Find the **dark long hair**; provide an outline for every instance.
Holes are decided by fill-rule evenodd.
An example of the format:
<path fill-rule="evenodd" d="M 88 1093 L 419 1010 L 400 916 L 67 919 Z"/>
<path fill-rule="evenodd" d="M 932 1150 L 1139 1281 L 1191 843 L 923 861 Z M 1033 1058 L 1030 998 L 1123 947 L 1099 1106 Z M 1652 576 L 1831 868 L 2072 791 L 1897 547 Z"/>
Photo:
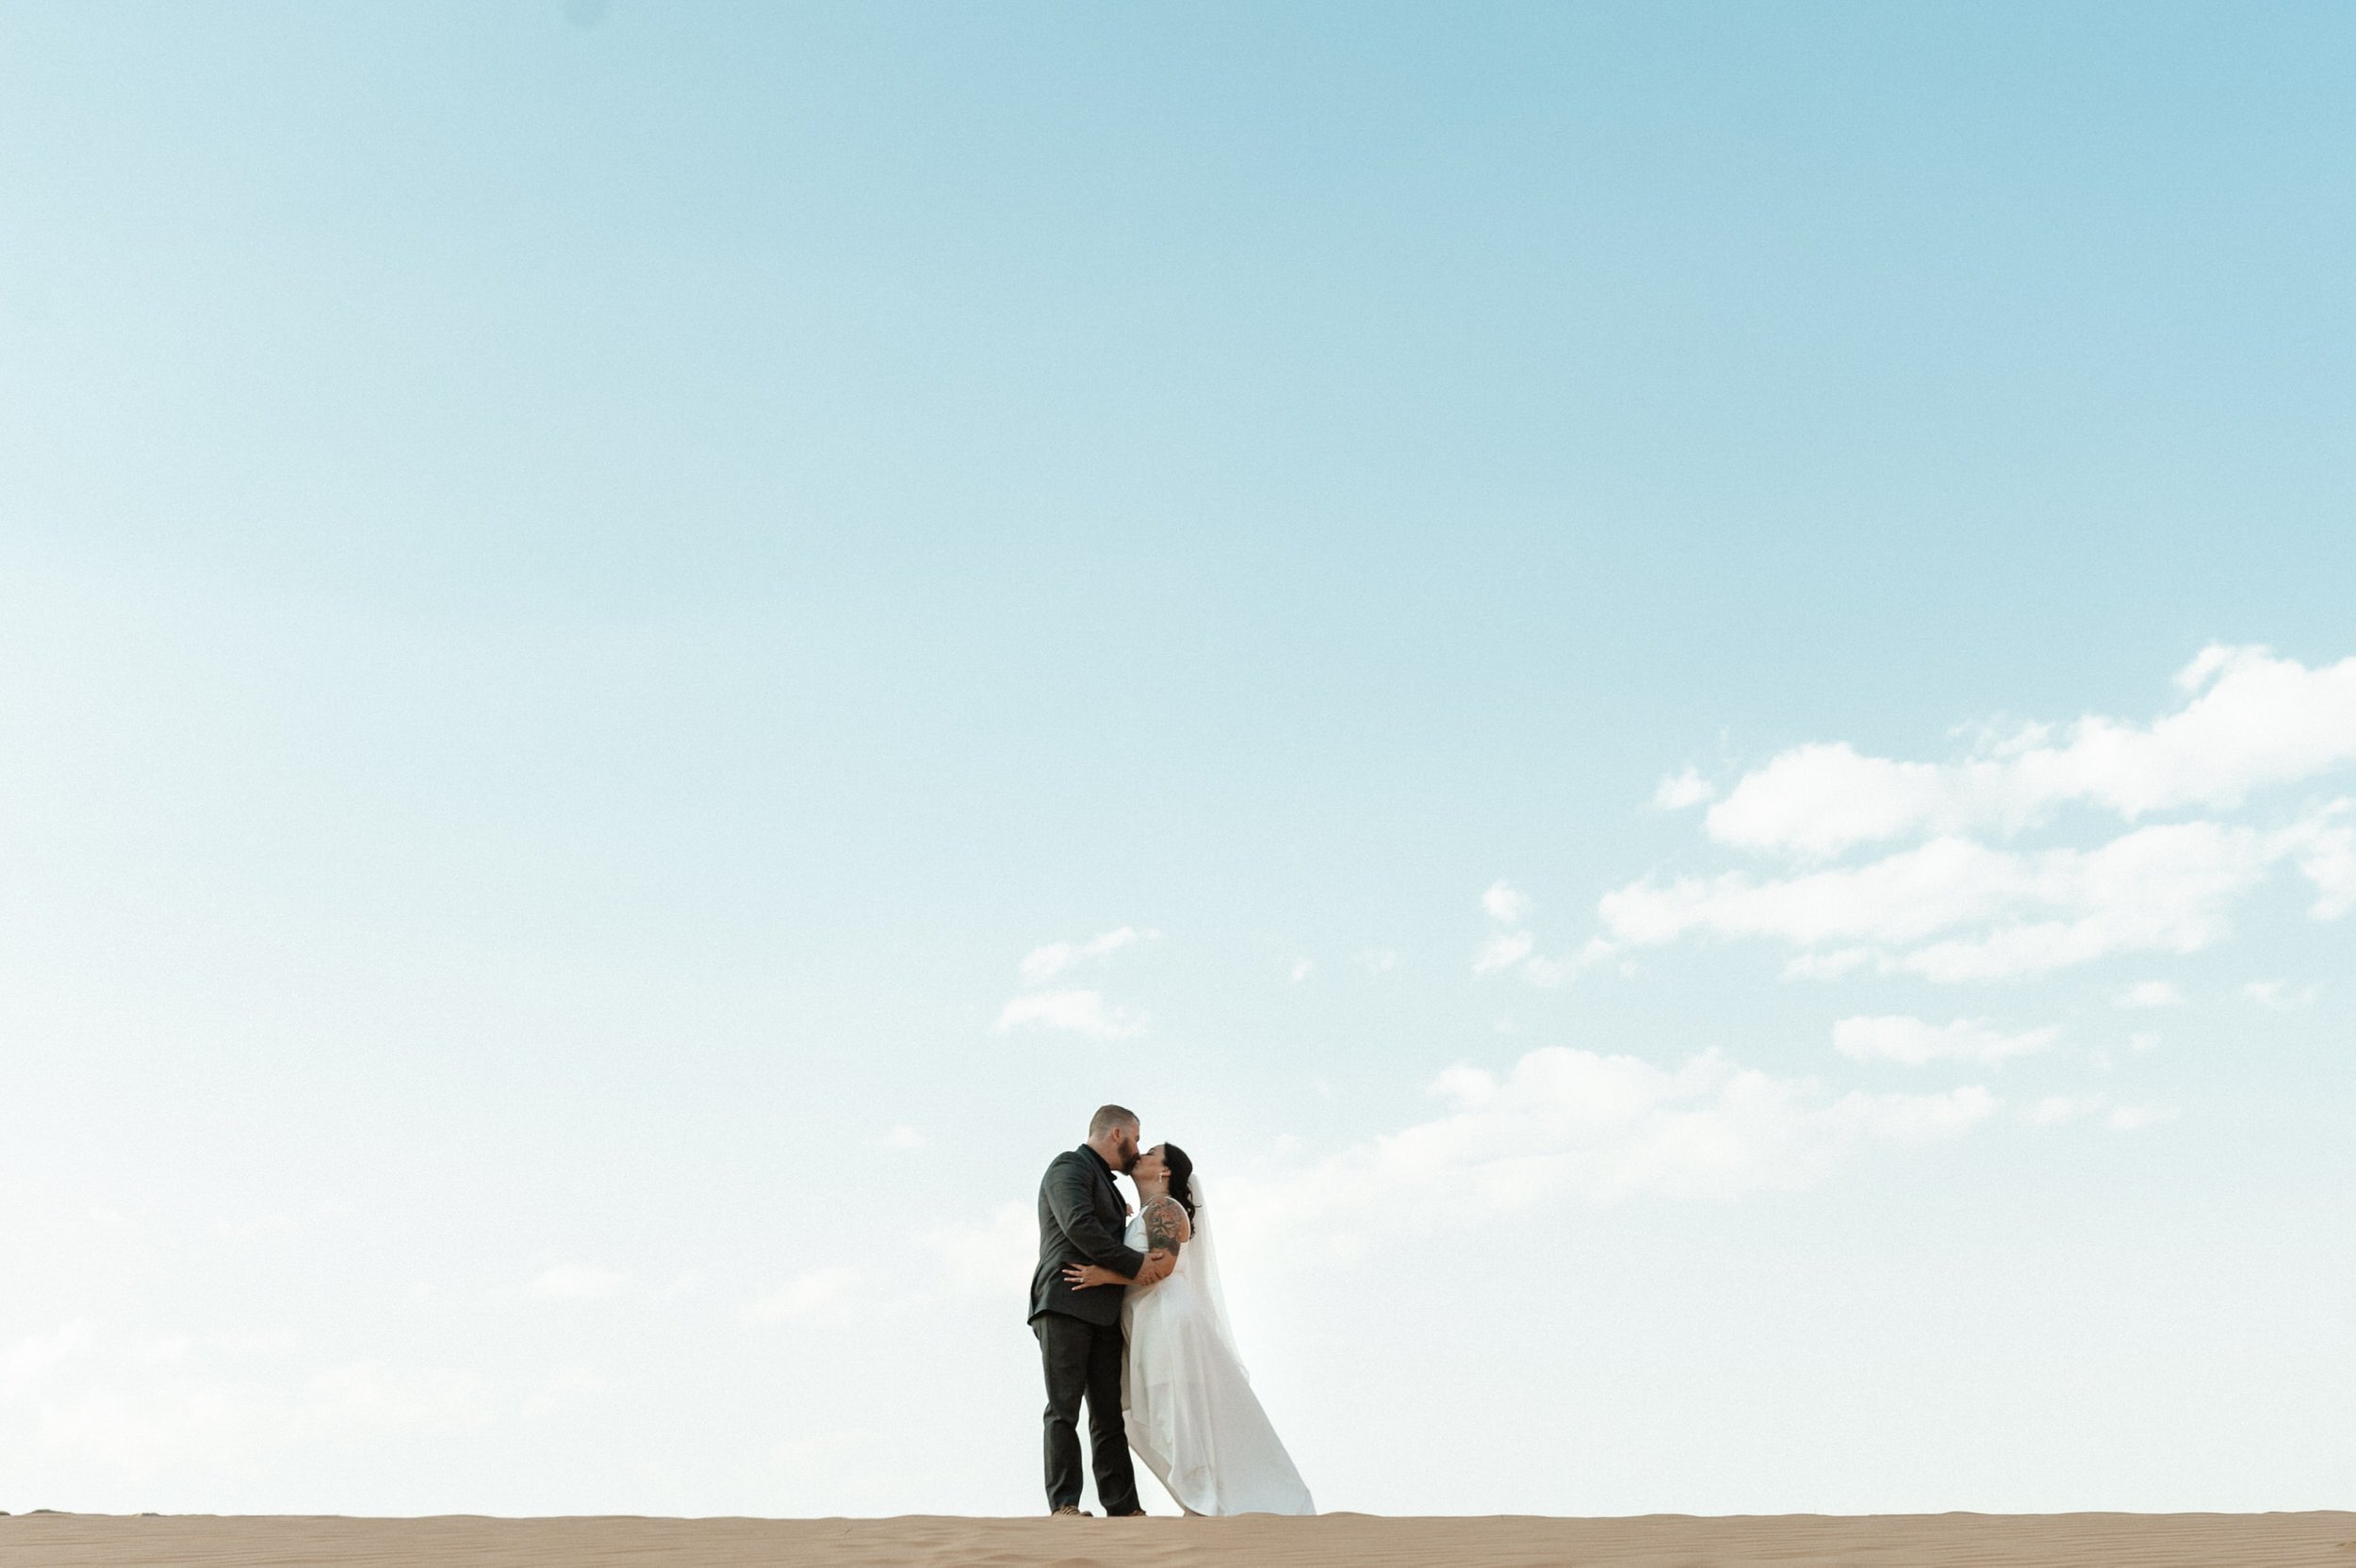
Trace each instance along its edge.
<path fill-rule="evenodd" d="M 1174 1144 L 1165 1142 L 1159 1148 L 1170 1172 L 1170 1194 L 1186 1211 L 1190 1220 L 1197 1210 L 1191 1189 L 1192 1160 L 1183 1150 Z"/>

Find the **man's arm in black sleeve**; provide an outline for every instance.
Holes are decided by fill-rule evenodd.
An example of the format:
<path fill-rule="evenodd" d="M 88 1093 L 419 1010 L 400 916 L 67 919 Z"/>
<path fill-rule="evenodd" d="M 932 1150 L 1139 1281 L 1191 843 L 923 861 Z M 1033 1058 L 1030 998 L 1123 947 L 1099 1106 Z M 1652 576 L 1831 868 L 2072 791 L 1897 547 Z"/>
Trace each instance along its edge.
<path fill-rule="evenodd" d="M 1095 1214 L 1091 1200 L 1092 1184 L 1090 1173 L 1075 1162 L 1052 1167 L 1043 1183 L 1050 1208 L 1061 1229 L 1090 1261 L 1133 1280 L 1144 1265 L 1144 1254 L 1124 1245 L 1121 1237 L 1112 1233 Z"/>

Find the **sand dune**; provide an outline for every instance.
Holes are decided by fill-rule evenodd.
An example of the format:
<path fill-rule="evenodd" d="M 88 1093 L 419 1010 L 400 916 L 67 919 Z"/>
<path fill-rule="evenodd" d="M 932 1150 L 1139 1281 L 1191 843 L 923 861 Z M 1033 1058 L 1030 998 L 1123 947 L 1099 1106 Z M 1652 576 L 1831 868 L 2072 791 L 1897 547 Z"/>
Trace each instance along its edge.
<path fill-rule="evenodd" d="M 28 1515 L 0 1519 L 0 1561 L 16 1568 L 353 1565 L 425 1564 L 489 1568 L 637 1564 L 716 1568 L 784 1563 L 804 1568 L 1189 1568 L 1222 1565 L 1497 1568 L 1802 1568 L 1836 1564 L 1864 1568 L 2356 1568 L 2356 1512 L 2300 1513 L 1695 1517 L 1665 1514 L 1636 1518 L 1394 1518 L 1342 1514 L 1308 1519 L 1079 1521 L 916 1517 L 873 1520 L 651 1519 L 635 1517 L 533 1519 Z"/>

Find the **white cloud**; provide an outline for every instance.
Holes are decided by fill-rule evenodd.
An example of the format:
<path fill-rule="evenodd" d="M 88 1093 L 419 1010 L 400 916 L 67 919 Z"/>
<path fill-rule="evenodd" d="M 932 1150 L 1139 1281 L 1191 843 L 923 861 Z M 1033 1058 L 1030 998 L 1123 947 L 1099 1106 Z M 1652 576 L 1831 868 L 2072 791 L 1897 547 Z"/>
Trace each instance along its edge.
<path fill-rule="evenodd" d="M 2151 1031 L 2138 1031 L 2130 1036 L 2130 1048 L 2139 1053 L 2148 1052 L 2157 1049 L 2162 1042 L 2162 1035 Z"/>
<path fill-rule="evenodd" d="M 1498 1082 L 1489 1071 L 1465 1064 L 1456 1064 L 1443 1070 L 1428 1087 L 1427 1092 L 1432 1096 L 1455 1102 L 1462 1108 L 1477 1108 L 1492 1102 L 1498 1093 Z"/>
<path fill-rule="evenodd" d="M 1530 956 L 1535 944 L 1535 938 L 1526 932 L 1515 931 L 1499 934 L 1490 939 L 1476 955 L 1472 966 L 1474 974 L 1488 974 L 1507 970 Z"/>
<path fill-rule="evenodd" d="M 2117 1006 L 2127 1009 L 2151 1009 L 2181 1005 L 2184 999 L 2177 985 L 2164 980 L 2150 980 L 2132 985 L 2118 994 L 2114 1001 Z"/>
<path fill-rule="evenodd" d="M 1681 773 L 1662 778 L 1651 798 L 1652 807 L 1663 810 L 1680 810 L 1713 799 L 1716 789 L 1690 766 Z"/>
<path fill-rule="evenodd" d="M 1492 919 L 1508 925 L 1518 923 L 1532 906 L 1529 896 L 1513 889 L 1503 880 L 1497 880 L 1484 892 L 1481 899 L 1482 906 Z"/>
<path fill-rule="evenodd" d="M 1834 1048 L 1855 1060 L 1882 1060 L 1918 1066 L 1940 1059 L 1991 1064 L 2049 1048 L 2059 1036 L 2058 1028 L 2049 1027 L 2011 1032 L 1994 1029 L 1982 1021 L 1959 1020 L 1941 1026 L 1905 1014 L 1845 1018 L 1833 1025 Z"/>
<path fill-rule="evenodd" d="M 1536 938 L 1527 930 L 1515 928 L 1496 933 L 1477 951 L 1471 966 L 1476 976 L 1517 971 L 1525 981 L 1543 989 L 1556 988 L 1574 977 L 1592 958 L 1587 953 L 1550 958 L 1535 956 Z M 1482 896 L 1482 906 L 1495 921 L 1513 927 L 1532 907 L 1531 900 L 1501 880 L 1492 885 Z"/>
<path fill-rule="evenodd" d="M 2144 1105 L 2125 1105 L 2113 1108 L 2104 1119 L 2107 1126 L 2115 1131 L 2131 1132 L 2160 1124 L 2174 1119 L 2176 1113 L 2173 1109 Z"/>
<path fill-rule="evenodd" d="M 1037 1256 L 1039 1227 L 1035 1205 L 1010 1201 L 994 1207 L 986 1222 L 937 1230 L 923 1240 L 942 1260 L 945 1282 L 965 1293 L 1015 1298 L 1026 1293 Z"/>
<path fill-rule="evenodd" d="M 1040 946 L 1023 958 L 1020 972 L 1024 985 L 1039 985 L 1082 963 L 1097 960 L 1135 944 L 1156 939 L 1161 933 L 1124 925 L 1081 941 L 1060 941 Z"/>
<path fill-rule="evenodd" d="M 1837 978 L 1876 958 L 1873 950 L 1854 946 L 1823 953 L 1804 953 L 1788 961 L 1783 972 L 1785 977 L 1827 980 Z"/>
<path fill-rule="evenodd" d="M 1101 992 L 1094 989 L 1029 990 L 1006 1002 L 992 1028 L 999 1034 L 1028 1028 L 1065 1030 L 1100 1038 L 1124 1037 L 1138 1033 L 1144 1025 L 1143 1016 L 1106 1004 Z M 1157 939 L 1160 932 L 1124 925 L 1081 941 L 1055 942 L 1036 949 L 1021 961 L 1022 984 L 1034 988 L 1081 964 L 1094 962 L 1138 943 Z"/>
<path fill-rule="evenodd" d="M 1305 980 L 1314 971 L 1315 966 L 1313 960 L 1303 956 L 1295 959 L 1290 967 L 1290 978 L 1296 983 Z"/>
<path fill-rule="evenodd" d="M 309 1370 L 286 1364 L 296 1337 L 287 1333 L 108 1335 L 78 1320 L 0 1349 L 0 1380 L 24 1438 L 47 1463 L 69 1460 L 86 1475 L 144 1487 L 171 1471 L 251 1472 L 323 1445 L 345 1445 L 384 1429 L 479 1426 L 496 1419 L 498 1411 L 479 1378 L 457 1370 L 353 1363 Z"/>
<path fill-rule="evenodd" d="M 1118 1007 L 1108 1007 L 1100 992 L 1093 990 L 1055 990 L 1021 994 L 1006 1003 L 993 1028 L 1000 1034 L 1025 1028 L 1059 1029 L 1101 1038 L 1125 1037 L 1138 1033 L 1144 1025 L 1143 1018 Z"/>
<path fill-rule="evenodd" d="M 1763 882 L 1741 872 L 1710 878 L 1684 877 L 1663 885 L 1648 879 L 1605 893 L 1597 906 L 1608 939 L 1615 944 L 1640 946 L 1663 944 L 1694 934 L 1726 937 L 1767 937 L 1808 947 L 1863 939 L 1886 943 L 1918 939 L 1966 923 L 1995 920 L 2026 890 L 2030 878 L 2021 858 L 1950 838 L 1862 866 Z"/>
<path fill-rule="evenodd" d="M 1708 813 L 1705 829 L 1720 842 L 1824 857 L 1864 843 L 1913 835 L 1939 836 L 1983 830 L 2009 833 L 2044 820 L 2059 806 L 2082 802 L 2133 820 L 2155 811 L 2188 807 L 2233 808 L 2262 789 L 2314 777 L 2356 760 L 2356 657 L 2315 670 L 2256 647 L 2210 646 L 2178 676 L 2185 705 L 2146 726 L 2089 715 L 2070 726 L 2066 742 L 2053 745 L 2049 727 L 2028 727 L 1958 762 L 1924 763 L 1862 755 L 1845 743 L 1806 744 L 1786 751 L 1743 777 Z"/>
<path fill-rule="evenodd" d="M 2173 1120 L 2177 1114 L 2174 1109 L 2150 1105 L 2117 1105 L 2102 1094 L 2074 1095 L 2045 1096 L 2022 1111 L 2022 1119 L 2034 1124 L 2051 1125 L 2099 1119 L 2103 1126 L 2116 1132 L 2134 1132 Z"/>
<path fill-rule="evenodd" d="M 765 1297 L 744 1308 L 740 1315 L 744 1322 L 754 1325 L 803 1320 L 836 1313 L 843 1308 L 860 1277 L 857 1269 L 843 1266 L 828 1266 L 809 1270 Z"/>
<path fill-rule="evenodd" d="M 2084 1096 L 2049 1095 L 2040 1098 L 2021 1113 L 2023 1119 L 2036 1125 L 2053 1125 L 2082 1119 L 2100 1110 L 2105 1102 L 2101 1095 Z"/>
<path fill-rule="evenodd" d="M 528 1288 L 532 1295 L 548 1299 L 596 1299 L 617 1295 L 630 1288 L 631 1282 L 628 1276 L 610 1270 L 587 1266 L 562 1265 L 546 1268 L 532 1281 Z"/>
<path fill-rule="evenodd" d="M 2319 994 L 2318 988 L 2312 985 L 2301 988 L 2294 988 L 2282 980 L 2263 980 L 2249 983 L 2242 988 L 2242 995 L 2258 1004 L 2278 1011 L 2292 1011 L 2310 1005 Z"/>
<path fill-rule="evenodd" d="M 1553 959 L 1532 956 L 1523 962 L 1520 971 L 1522 977 L 1531 985 L 1544 988 L 1553 988 L 1573 978 L 1585 964 L 1581 957 L 1569 956 Z"/>
<path fill-rule="evenodd" d="M 1955 798 L 1996 764 L 1964 764 L 1958 769 L 1861 755 L 1846 743 L 1808 743 L 1786 751 L 1741 779 L 1705 816 L 1705 829 L 1715 840 L 1747 848 L 1782 850 L 1814 856 L 1833 855 L 1857 844 L 1921 831 L 1952 833 L 1976 824 L 1976 814 Z"/>
<path fill-rule="evenodd" d="M 899 1124 L 894 1126 L 885 1138 L 886 1146 L 896 1150 L 914 1151 L 927 1147 L 929 1141 L 922 1132 L 907 1124 Z"/>
<path fill-rule="evenodd" d="M 1451 1108 L 1438 1118 L 1348 1149 L 1311 1167 L 1255 1184 L 1236 1206 L 1255 1230 L 1315 1230 L 1337 1215 L 1383 1215 L 1399 1221 L 1435 1226 L 1565 1199 L 1599 1205 L 1646 1196 L 1718 1199 L 1812 1184 L 1865 1145 L 1914 1145 L 1955 1135 L 1988 1117 L 2000 1102 L 1982 1086 L 1928 1094 L 1831 1094 L 1808 1080 L 1781 1079 L 1736 1067 L 1713 1050 L 1672 1071 L 1637 1059 L 1555 1047 L 1530 1052 L 1503 1078 L 1469 1065 L 1449 1068 L 1431 1086 Z"/>
<path fill-rule="evenodd" d="M 99 1343 L 96 1332 L 89 1319 L 77 1319 L 62 1325 L 53 1332 L 24 1337 L 0 1351 L 0 1388 L 17 1392 L 38 1384 L 57 1369 L 90 1354 Z"/>
<path fill-rule="evenodd" d="M 1353 960 L 1369 973 L 1378 974 L 1389 972 L 1396 968 L 1399 956 L 1396 951 L 1384 949 L 1362 951 Z"/>
<path fill-rule="evenodd" d="M 1949 837 L 1857 865 L 1763 880 L 1742 873 L 1632 884 L 1603 895 L 1598 907 L 1610 948 L 1658 945 L 1691 936 L 1771 939 L 1818 952 L 1790 972 L 1807 976 L 1856 967 L 1858 947 L 1870 947 L 1875 965 L 1943 982 L 2021 978 L 2128 952 L 2190 953 L 2222 938 L 2232 907 L 2281 860 L 2314 842 L 2313 821 L 2277 833 L 2199 821 L 2134 829 L 2095 848 L 2014 852 Z"/>
<path fill-rule="evenodd" d="M 2349 820 L 2356 811 L 2356 802 L 2343 797 L 2334 801 L 2303 825 L 2303 838 L 2295 852 L 2301 871 L 2318 890 L 2310 912 L 2318 920 L 2336 920 L 2356 907 L 2356 823 Z"/>

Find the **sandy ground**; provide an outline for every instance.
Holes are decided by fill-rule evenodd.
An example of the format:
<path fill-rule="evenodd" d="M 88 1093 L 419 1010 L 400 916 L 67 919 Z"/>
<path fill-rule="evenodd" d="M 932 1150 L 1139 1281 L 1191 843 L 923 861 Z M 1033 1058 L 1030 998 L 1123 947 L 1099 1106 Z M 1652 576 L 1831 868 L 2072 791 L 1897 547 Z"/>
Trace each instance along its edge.
<path fill-rule="evenodd" d="M 534 1519 L 26 1515 L 0 1518 L 0 1563 L 11 1568 L 139 1565 L 423 1564 L 520 1568 L 660 1563 L 686 1568 L 744 1568 L 748 1565 L 940 1565 L 943 1568 L 1190 1568 L 1194 1565 L 1448 1565 L 1452 1568 L 1768 1568 L 1833 1564 L 1920 1568 L 1991 1565 L 2250 1568 L 2356 1568 L 2356 1512 L 2308 1513 L 1695 1517 L 1668 1515 L 1619 1519 L 1395 1518 L 1340 1514 L 1312 1519 L 1021 1520 L 922 1517 L 873 1520 L 572 1518 Z"/>

